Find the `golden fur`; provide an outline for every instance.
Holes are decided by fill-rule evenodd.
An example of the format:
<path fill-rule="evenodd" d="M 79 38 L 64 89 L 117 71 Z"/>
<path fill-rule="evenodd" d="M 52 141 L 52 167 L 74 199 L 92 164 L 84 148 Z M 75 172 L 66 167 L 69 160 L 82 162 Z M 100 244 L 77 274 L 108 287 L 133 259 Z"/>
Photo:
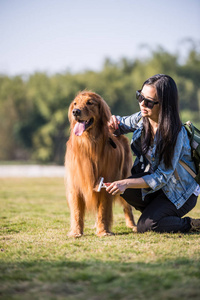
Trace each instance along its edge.
<path fill-rule="evenodd" d="M 95 93 L 84 91 L 79 93 L 69 107 L 68 115 L 71 127 L 71 132 L 70 137 L 67 143 L 67 147 L 65 159 L 66 177 L 66 194 L 70 209 L 71 217 L 71 230 L 69 236 L 78 237 L 83 234 L 85 209 L 91 208 L 97 212 L 97 219 L 96 224 L 98 236 L 109 235 L 112 222 L 112 206 L 114 197 L 107 193 L 104 188 L 99 193 L 93 190 L 100 177 L 104 177 L 104 182 L 110 182 L 128 177 L 130 173 L 132 162 L 132 158 L 129 143 L 127 138 L 123 136 L 116 137 L 109 132 L 107 124 L 111 115 L 110 109 L 106 103 L 100 96 Z M 135 223 L 133 218 L 131 206 L 124 200 L 120 196 L 120 200 L 123 206 L 127 226 L 135 230 Z"/>

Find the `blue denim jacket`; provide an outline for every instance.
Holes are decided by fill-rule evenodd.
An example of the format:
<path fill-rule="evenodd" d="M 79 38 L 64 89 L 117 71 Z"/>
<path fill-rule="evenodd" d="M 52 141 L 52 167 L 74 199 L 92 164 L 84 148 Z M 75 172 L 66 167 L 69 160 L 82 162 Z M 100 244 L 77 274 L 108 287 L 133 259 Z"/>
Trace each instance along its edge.
<path fill-rule="evenodd" d="M 154 172 L 149 175 L 145 175 L 143 178 L 148 185 L 149 185 L 150 189 L 142 189 L 142 195 L 143 199 L 148 194 L 156 191 L 162 189 L 165 194 L 170 201 L 179 209 L 187 200 L 192 194 L 195 190 L 198 185 L 191 175 L 179 164 L 179 160 L 182 160 L 184 162 L 195 172 L 195 166 L 192 160 L 191 155 L 191 151 L 190 142 L 185 128 L 182 125 L 182 128 L 178 135 L 174 151 L 174 155 L 172 161 L 172 166 L 166 169 L 166 168 L 162 160 L 159 164 L 159 156 L 155 154 L 156 146 L 156 138 L 155 136 L 153 148 L 151 156 L 152 167 Z M 134 153 L 137 157 L 134 163 L 135 166 L 139 161 L 147 162 L 146 158 L 142 156 L 141 149 L 141 135 L 143 127 L 143 123 L 141 111 L 130 116 L 123 117 L 117 116 L 117 119 L 120 121 L 119 128 L 115 133 L 117 135 L 133 132 L 133 135 L 131 143 L 131 147 Z M 174 175 L 178 173 L 178 176 Z"/>

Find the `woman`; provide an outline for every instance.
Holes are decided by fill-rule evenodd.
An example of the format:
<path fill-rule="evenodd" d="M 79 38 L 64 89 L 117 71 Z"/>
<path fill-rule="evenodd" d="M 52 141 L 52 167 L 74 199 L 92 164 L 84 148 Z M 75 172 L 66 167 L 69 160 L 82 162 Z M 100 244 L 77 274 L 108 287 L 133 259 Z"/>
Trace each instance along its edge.
<path fill-rule="evenodd" d="M 126 179 L 110 183 L 106 183 L 107 187 L 107 192 L 113 195 L 120 194 L 130 204 L 142 213 L 137 225 L 138 232 L 143 232 L 151 230 L 158 232 L 186 232 L 200 229 L 200 219 L 192 219 L 188 217 L 181 218 L 195 207 L 200 190 L 200 187 L 189 173 L 179 164 L 179 160 L 183 160 L 189 167 L 195 171 L 195 166 L 191 156 L 191 151 L 189 139 L 186 131 L 181 122 L 178 109 L 178 93 L 176 85 L 173 79 L 169 76 L 161 74 L 157 74 L 144 82 L 141 90 L 136 92 L 136 97 L 140 106 L 140 112 L 134 114 L 126 117 L 112 116 L 108 124 L 111 132 L 117 135 L 133 132 L 131 147 L 137 157 L 132 170 L 132 176 Z"/>

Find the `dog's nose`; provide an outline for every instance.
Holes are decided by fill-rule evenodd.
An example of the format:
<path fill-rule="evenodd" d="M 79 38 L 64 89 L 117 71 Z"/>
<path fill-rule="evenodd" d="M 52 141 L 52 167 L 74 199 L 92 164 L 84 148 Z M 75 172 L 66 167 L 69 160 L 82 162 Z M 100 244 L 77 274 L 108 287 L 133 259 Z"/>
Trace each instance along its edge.
<path fill-rule="evenodd" d="M 81 114 L 81 110 L 79 109 L 73 109 L 72 114 L 75 116 L 80 116 Z"/>

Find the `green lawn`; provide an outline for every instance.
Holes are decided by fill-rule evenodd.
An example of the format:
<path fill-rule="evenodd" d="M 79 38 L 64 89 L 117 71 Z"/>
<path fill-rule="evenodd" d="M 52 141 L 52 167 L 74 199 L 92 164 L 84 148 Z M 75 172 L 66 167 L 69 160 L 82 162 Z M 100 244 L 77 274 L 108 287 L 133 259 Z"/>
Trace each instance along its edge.
<path fill-rule="evenodd" d="M 70 217 L 65 195 L 63 179 L 58 178 L 18 179 L 11 179 L 0 179 L 0 229 L 1 233 L 0 242 L 0 299 L 18 299 L 22 300 L 43 299 L 79 299 L 84 300 L 89 299 L 93 300 L 144 299 L 152 300 L 175 299 L 200 299 L 200 234 L 196 233 L 186 234 L 161 234 L 153 233 L 137 234 L 126 228 L 121 207 L 116 203 L 114 210 L 113 230 L 116 236 L 98 238 L 95 234 L 94 224 L 95 220 L 94 216 L 86 215 L 85 230 L 85 235 L 79 239 L 67 238 Z M 200 202 L 189 215 L 193 217 L 200 217 Z M 136 221 L 140 213 L 134 212 Z"/>

